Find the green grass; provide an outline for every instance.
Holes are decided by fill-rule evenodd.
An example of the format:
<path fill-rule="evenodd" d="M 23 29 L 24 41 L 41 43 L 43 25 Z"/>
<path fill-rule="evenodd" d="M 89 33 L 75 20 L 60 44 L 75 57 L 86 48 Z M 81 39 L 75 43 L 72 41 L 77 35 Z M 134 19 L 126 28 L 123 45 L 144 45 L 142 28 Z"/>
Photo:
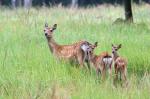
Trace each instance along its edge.
<path fill-rule="evenodd" d="M 21 9 L 12 10 L 7 8 L 0 8 L 0 15 L 0 99 L 33 99 L 37 98 L 42 99 L 50 99 L 52 94 L 53 88 L 56 89 L 57 95 L 55 96 L 62 96 L 62 99 L 149 99 L 150 87 L 150 77 L 149 73 L 150 69 L 150 25 L 149 26 L 150 21 L 149 6 L 147 5 L 137 6 L 133 5 L 134 24 L 122 24 L 114 25 L 112 24 L 115 19 L 119 17 L 124 17 L 123 7 L 118 6 L 116 7 L 103 5 L 98 7 L 90 8 L 85 9 L 81 8 L 77 10 L 73 9 L 57 7 L 49 8 L 35 9 L 33 8 L 28 11 Z M 58 27 L 54 34 L 54 37 L 59 44 L 70 44 L 83 39 L 93 43 L 98 40 L 99 44 L 98 47 L 95 51 L 96 55 L 103 51 L 107 51 L 111 52 L 111 43 L 119 44 L 120 43 L 123 45 L 119 52 L 123 56 L 128 59 L 128 79 L 129 85 L 127 88 L 123 88 L 120 86 L 114 89 L 112 82 L 108 80 L 98 83 L 96 79 L 96 75 L 94 69 L 91 76 L 86 70 L 80 70 L 80 69 L 63 62 L 58 62 L 51 54 L 48 47 L 47 42 L 44 36 L 43 30 L 45 21 L 48 21 L 49 25 L 58 24 Z"/>

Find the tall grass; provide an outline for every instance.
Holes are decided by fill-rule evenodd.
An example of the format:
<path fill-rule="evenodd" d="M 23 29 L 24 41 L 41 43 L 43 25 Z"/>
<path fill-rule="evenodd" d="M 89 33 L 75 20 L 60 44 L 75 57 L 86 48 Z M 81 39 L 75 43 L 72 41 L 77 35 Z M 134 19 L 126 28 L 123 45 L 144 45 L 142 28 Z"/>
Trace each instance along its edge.
<path fill-rule="evenodd" d="M 119 6 L 116 7 L 112 6 L 103 5 L 98 7 L 83 9 L 85 8 L 73 9 L 58 7 L 37 9 L 33 8 L 28 11 L 20 8 L 15 10 L 1 8 L 0 19 L 0 99 L 32 99 L 36 98 L 43 99 L 55 98 L 68 99 L 101 99 L 99 98 L 108 99 L 149 99 L 150 87 L 150 77 L 149 73 L 150 69 L 150 49 L 149 51 L 150 46 L 149 41 L 150 43 L 150 16 L 149 12 L 150 7 L 147 5 L 137 6 L 133 5 L 134 24 L 118 24 L 114 25 L 112 24 L 115 19 L 119 17 L 124 17 L 123 8 Z M 114 88 L 111 81 L 107 80 L 99 83 L 96 79 L 96 75 L 94 69 L 91 76 L 86 70 L 81 70 L 67 63 L 61 62 L 56 61 L 54 57 L 51 54 L 48 47 L 47 42 L 44 36 L 43 31 L 45 20 L 51 25 L 57 22 L 58 27 L 54 34 L 54 37 L 59 44 L 69 44 L 73 43 L 82 39 L 87 40 L 93 43 L 98 40 L 99 44 L 98 47 L 95 51 L 95 54 L 98 54 L 103 51 L 107 51 L 111 52 L 111 43 L 119 44 L 120 43 L 123 45 L 119 52 L 122 56 L 128 59 L 128 79 L 129 85 L 127 88 L 123 88 L 120 86 Z"/>

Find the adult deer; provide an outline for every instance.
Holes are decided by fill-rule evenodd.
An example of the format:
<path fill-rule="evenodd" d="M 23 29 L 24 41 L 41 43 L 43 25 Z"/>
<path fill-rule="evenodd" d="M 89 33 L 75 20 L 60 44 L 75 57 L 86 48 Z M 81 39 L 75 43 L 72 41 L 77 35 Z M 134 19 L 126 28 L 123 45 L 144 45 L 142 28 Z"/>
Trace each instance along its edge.
<path fill-rule="evenodd" d="M 98 76 L 101 72 L 102 76 L 102 79 L 104 79 L 106 74 L 106 70 L 109 69 L 110 78 L 112 75 L 112 64 L 113 60 L 112 62 L 112 56 L 107 52 L 102 52 L 98 55 L 96 55 L 93 53 L 95 48 L 97 47 L 97 42 L 95 42 L 95 44 L 90 46 L 87 50 L 87 51 L 89 55 L 86 55 L 90 57 L 87 57 L 90 61 L 96 70 Z"/>
<path fill-rule="evenodd" d="M 115 77 L 114 81 L 116 81 L 118 78 L 119 72 L 120 74 L 120 79 L 122 80 L 123 78 L 124 83 L 126 81 L 127 77 L 126 78 L 127 70 L 127 60 L 120 56 L 119 55 L 117 51 L 121 48 L 121 44 L 117 45 L 119 46 L 115 45 L 112 44 L 112 54 L 114 63 L 115 73 Z"/>
<path fill-rule="evenodd" d="M 82 68 L 84 66 L 85 58 L 84 59 L 85 55 L 85 51 L 84 53 L 85 48 L 89 46 L 90 44 L 89 42 L 85 41 L 79 41 L 73 44 L 67 45 L 61 45 L 56 43 L 53 37 L 54 30 L 56 30 L 57 26 L 57 24 L 55 24 L 51 27 L 50 28 L 46 22 L 45 27 L 44 31 L 45 35 L 45 36 L 48 42 L 48 45 L 52 54 L 59 59 L 66 59 L 72 61 L 77 61 Z M 88 65 L 89 69 L 90 69 L 89 63 Z M 86 61 L 87 63 L 89 62 L 87 61 Z"/>

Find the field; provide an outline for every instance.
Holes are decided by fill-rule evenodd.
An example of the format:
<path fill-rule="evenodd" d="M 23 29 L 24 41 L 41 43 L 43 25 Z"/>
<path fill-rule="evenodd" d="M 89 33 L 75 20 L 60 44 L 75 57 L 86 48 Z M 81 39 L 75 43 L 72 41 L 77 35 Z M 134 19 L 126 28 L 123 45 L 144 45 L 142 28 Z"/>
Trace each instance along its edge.
<path fill-rule="evenodd" d="M 149 12 L 150 6 L 148 5 L 140 5 L 142 6 L 133 5 L 134 24 L 111 24 L 119 17 L 124 18 L 124 11 L 123 7 L 119 6 L 102 5 L 102 6 L 87 8 L 72 9 L 60 7 L 44 8 L 46 7 L 38 8 L 33 8 L 28 11 L 21 8 L 14 10 L 8 8 L 2 7 L 0 9 L 0 78 L 0 99 L 68 99 L 150 99 L 150 54 L 150 10 Z M 96 75 L 94 68 L 91 75 L 86 70 L 82 70 L 65 62 L 60 62 L 55 59 L 50 52 L 48 46 L 47 41 L 44 35 L 43 29 L 46 21 L 51 25 L 57 23 L 58 27 L 54 34 L 54 37 L 58 44 L 70 44 L 80 40 L 87 40 L 92 43 L 98 40 L 98 47 L 95 51 L 95 54 L 98 54 L 103 51 L 109 51 L 111 54 L 111 44 L 122 44 L 122 47 L 119 51 L 120 55 L 128 59 L 128 86 L 124 88 L 119 85 L 115 88 L 113 85 L 111 80 L 107 79 L 104 81 L 97 82 Z M 57 96 L 58 98 L 53 98 L 53 96 Z"/>

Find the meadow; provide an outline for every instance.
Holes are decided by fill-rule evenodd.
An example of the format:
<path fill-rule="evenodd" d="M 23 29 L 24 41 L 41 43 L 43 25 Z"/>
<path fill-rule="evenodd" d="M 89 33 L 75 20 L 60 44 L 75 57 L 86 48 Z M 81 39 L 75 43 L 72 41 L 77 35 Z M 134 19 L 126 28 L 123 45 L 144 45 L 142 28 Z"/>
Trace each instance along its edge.
<path fill-rule="evenodd" d="M 60 99 L 150 99 L 150 54 L 150 5 L 145 4 L 140 6 L 134 5 L 133 6 L 134 24 L 112 24 L 118 17 L 124 18 L 124 11 L 123 7 L 119 6 L 104 5 L 95 7 L 72 9 L 60 7 L 56 7 L 48 8 L 44 7 L 40 8 L 32 8 L 28 11 L 21 8 L 13 10 L 9 8 L 1 7 L 0 10 L 0 79 L 0 99 L 57 99 L 56 96 Z M 98 46 L 94 53 L 98 54 L 103 51 L 107 51 L 111 53 L 111 44 L 122 44 L 122 47 L 119 51 L 120 55 L 128 59 L 128 86 L 124 88 L 120 86 L 114 88 L 111 80 L 107 79 L 104 81 L 97 82 L 96 75 L 94 68 L 91 75 L 86 70 L 82 70 L 65 62 L 60 62 L 55 59 L 50 52 L 43 30 L 46 21 L 51 25 L 57 23 L 58 27 L 54 33 L 54 37 L 58 44 L 70 44 L 80 40 L 86 40 L 92 43 L 96 41 L 98 42 Z"/>

